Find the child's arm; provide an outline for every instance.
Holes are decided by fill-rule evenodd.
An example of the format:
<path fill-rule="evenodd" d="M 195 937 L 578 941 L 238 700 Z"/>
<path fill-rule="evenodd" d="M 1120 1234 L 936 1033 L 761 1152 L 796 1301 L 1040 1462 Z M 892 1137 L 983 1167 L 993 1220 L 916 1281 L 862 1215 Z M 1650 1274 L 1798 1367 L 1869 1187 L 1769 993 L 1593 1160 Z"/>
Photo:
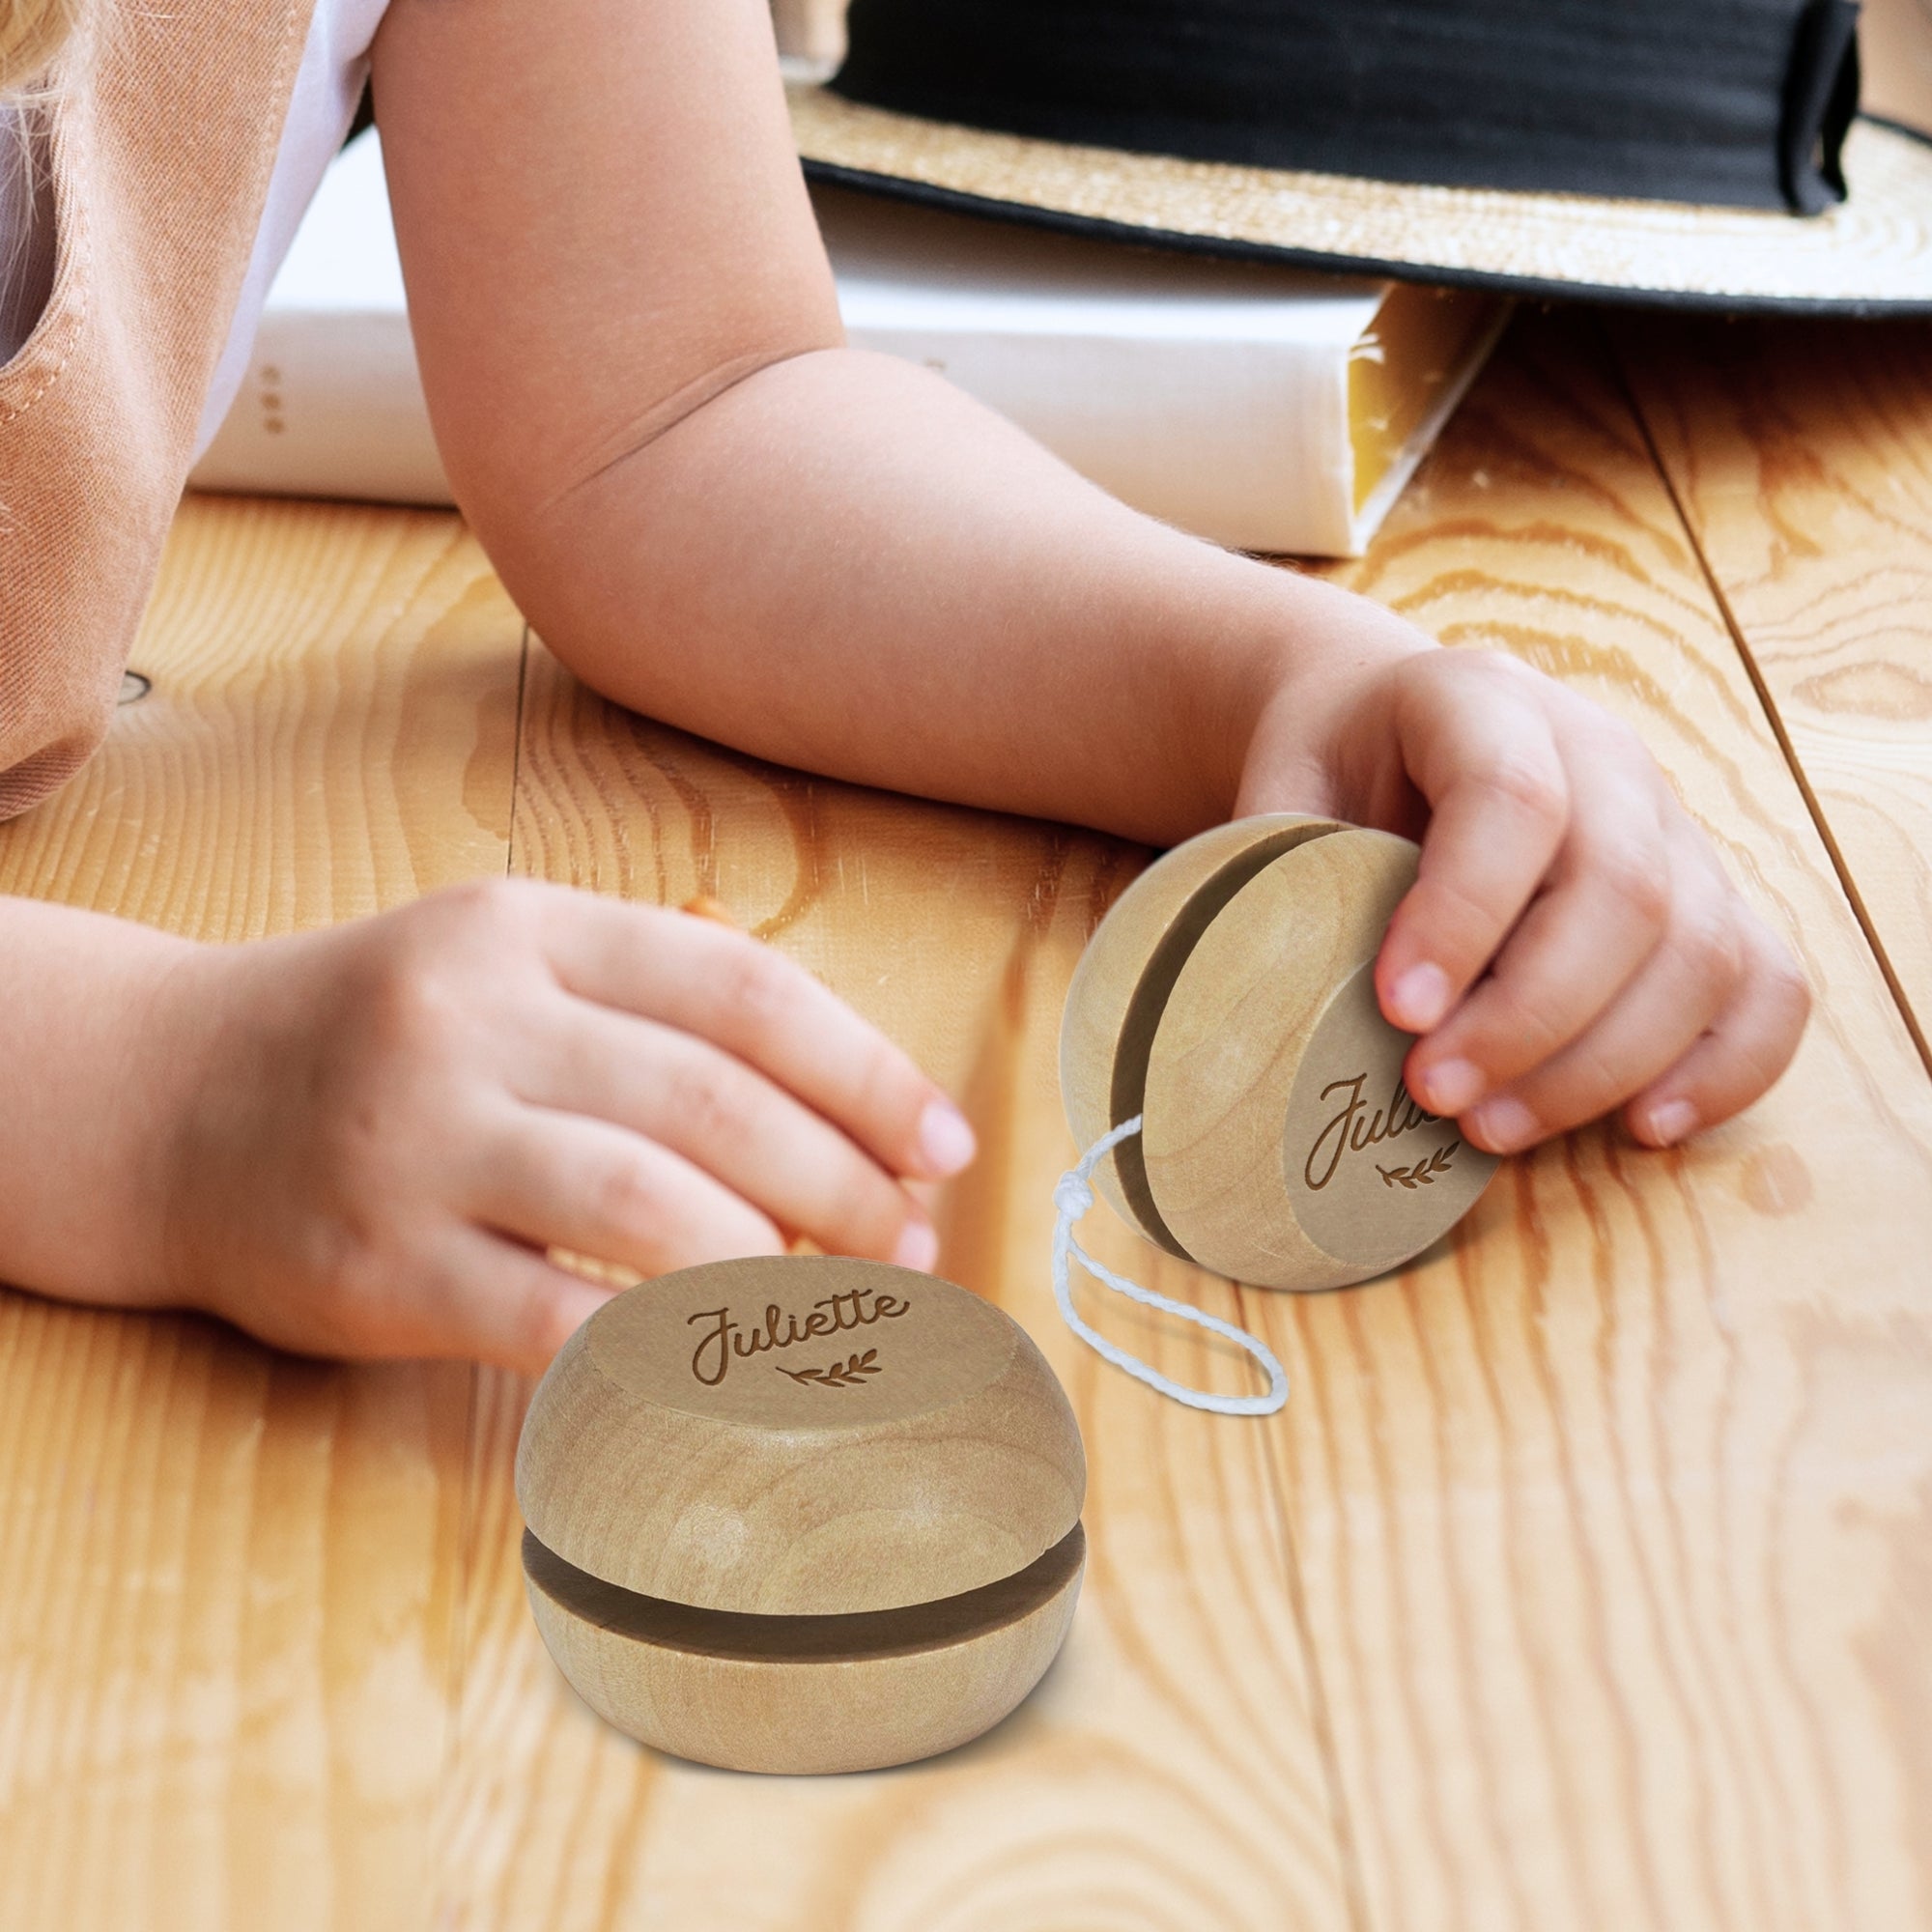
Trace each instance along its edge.
<path fill-rule="evenodd" d="M 278 1345 L 318 1353 L 469 1355 L 535 1372 L 605 1293 L 545 1259 L 553 1245 L 654 1273 L 700 1261 L 781 1250 L 786 1229 L 807 1232 L 828 1250 L 929 1266 L 937 1246 L 924 1211 L 899 1182 L 954 1172 L 972 1153 L 971 1130 L 905 1055 L 779 952 L 709 922 L 541 885 L 499 881 L 452 889 L 371 921 L 259 945 L 209 948 L 68 907 L 0 899 L 0 1279 L 70 1300 L 208 1309 Z"/>
<path fill-rule="evenodd" d="M 1429 1036 L 1409 1062 L 1417 1096 L 1495 1149 L 1515 1149 L 1626 1101 L 1634 1132 L 1664 1143 L 1747 1105 L 1784 1066 L 1802 1028 L 1806 997 L 1786 952 L 1741 901 L 1634 736 L 1554 684 L 1481 653 L 1445 653 L 1378 607 L 1197 543 L 1114 504 L 1005 424 L 920 369 L 847 351 L 789 140 L 764 0 L 394 0 L 377 44 L 376 92 L 425 384 L 456 491 L 516 595 L 554 651 L 612 697 L 758 753 L 874 783 L 1084 821 L 1165 842 L 1234 811 L 1297 806 L 1426 834 L 1423 880 L 1397 916 L 1378 969 L 1390 1017 Z"/>

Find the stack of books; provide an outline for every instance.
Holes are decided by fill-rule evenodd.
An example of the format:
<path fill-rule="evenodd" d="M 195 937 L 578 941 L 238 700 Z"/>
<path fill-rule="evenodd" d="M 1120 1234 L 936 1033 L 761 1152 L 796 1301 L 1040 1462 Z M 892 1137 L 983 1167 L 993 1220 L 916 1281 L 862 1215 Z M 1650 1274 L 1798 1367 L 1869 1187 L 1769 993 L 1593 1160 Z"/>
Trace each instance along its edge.
<path fill-rule="evenodd" d="M 1481 365 L 1506 319 L 1507 304 L 1486 295 L 1193 257 L 993 222 L 840 190 L 812 190 L 851 342 L 928 366 L 1002 413 L 1128 504 L 1229 547 L 1264 553 L 1350 555 L 1360 552 Z M 335 160 L 270 295 L 247 383 L 191 481 L 205 489 L 423 503 L 450 502 L 417 376 L 377 133 L 370 129 Z"/>

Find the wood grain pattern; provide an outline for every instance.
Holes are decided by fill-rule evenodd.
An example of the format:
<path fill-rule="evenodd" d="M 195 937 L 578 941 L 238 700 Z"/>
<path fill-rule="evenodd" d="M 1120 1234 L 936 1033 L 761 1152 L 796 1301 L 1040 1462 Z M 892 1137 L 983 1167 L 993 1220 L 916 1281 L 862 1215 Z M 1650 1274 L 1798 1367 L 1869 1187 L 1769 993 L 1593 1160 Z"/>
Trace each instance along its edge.
<path fill-rule="evenodd" d="M 980 1162 L 938 1205 L 943 1272 L 994 1299 L 1033 1334 L 1067 1388 L 1089 1448 L 1088 1571 L 1078 1616 L 1060 1661 L 1014 1717 L 961 1751 L 903 1771 L 826 1781 L 725 1778 L 646 1753 L 591 1719 L 545 1658 L 524 1604 L 508 1467 L 525 1394 L 505 1378 L 487 1377 L 472 1447 L 477 1497 L 467 1574 L 457 1740 L 444 1817 L 440 1910 L 452 1924 L 775 1928 L 1217 1927 L 1348 1926 L 1348 1887 L 1262 1437 L 1144 1396 L 1086 1354 L 1057 1321 L 1045 1276 L 1053 1179 L 1071 1157 L 1052 1070 L 1060 1011 L 1072 964 L 1105 903 L 1145 855 L 1086 834 L 892 798 L 765 767 L 604 707 L 533 649 L 526 704 L 516 834 L 518 867 L 670 903 L 710 892 L 890 1030 L 967 1104 L 982 1138 Z M 1126 1323 L 1118 1330 L 1178 1378 L 1244 1388 L 1236 1350 Z M 1092 1234 L 1109 1262 L 1144 1266 L 1151 1251 L 1098 1215 Z M 1147 1277 L 1167 1289 L 1200 1277 L 1167 1261 Z M 1212 1283 L 1194 1289 L 1226 1314 L 1233 1295 Z"/>
<path fill-rule="evenodd" d="M 845 1256 L 753 1256 L 683 1268 L 610 1299 L 565 1344 L 536 1388 L 519 1442 L 515 1475 L 528 1600 L 548 1650 L 580 1696 L 631 1737 L 703 1764 L 770 1774 L 868 1771 L 930 1756 L 978 1737 L 1015 1708 L 1058 1654 L 1075 1605 L 1085 1548 L 1078 1521 L 1087 1479 L 1082 1445 L 1067 1399 L 1026 1333 L 982 1297 L 923 1272 Z"/>
<path fill-rule="evenodd" d="M 1793 1071 L 1749 1116 L 1674 1154 L 1643 1153 L 1603 1129 L 1510 1165 L 1440 1256 L 1398 1278 L 1332 1296 L 1241 1297 L 1295 1378 L 1279 1477 L 1372 1925 L 1378 1928 L 1813 1928 L 1932 1924 L 1932 1776 L 1923 1639 L 1932 1606 L 1932 1093 L 1590 326 L 1526 318 L 1353 581 L 1451 641 L 1512 648 L 1635 722 L 1754 899 L 1796 943 L 1820 1002 Z"/>
<path fill-rule="evenodd" d="M 12 1928 L 414 1928 L 424 1923 L 432 1819 L 441 1765 L 469 1377 L 458 1367 L 342 1369 L 277 1356 L 207 1321 L 81 1312 L 0 1289 L 0 1923 Z M 154 693 L 120 715 L 104 753 L 61 797 L 0 831 L 0 891 L 56 895 L 209 938 L 244 938 L 356 914 L 505 863 L 521 626 L 454 518 L 190 500 L 182 511 L 135 660 Z"/>
<path fill-rule="evenodd" d="M 519 1443 L 514 1484 L 526 1524 L 563 1562 L 630 1592 L 720 1611 L 814 1617 L 890 1609 L 971 1591 L 1020 1572 L 1066 1535 L 1080 1517 L 1086 1475 L 1081 1440 L 1063 1391 L 1026 1333 L 980 1296 L 918 1271 L 843 1256 L 753 1256 L 683 1268 L 610 1300 L 565 1343 L 539 1384 Z M 826 1384 L 827 1362 L 855 1370 L 843 1386 Z"/>
<path fill-rule="evenodd" d="M 1820 821 L 1910 1014 L 1920 1051 L 1932 1067 L 1932 327 L 1921 322 L 1833 330 L 1811 324 L 1618 324 L 1613 330 L 1619 359 L 1701 554 L 1808 787 Z"/>
<path fill-rule="evenodd" d="M 1456 1128 L 1414 1106 L 1401 1081 L 1410 1037 L 1387 1025 L 1373 993 L 1374 959 L 1391 917 L 1416 877 L 1417 846 L 1387 832 L 1352 828 L 1307 841 L 1281 855 L 1243 887 L 1206 929 L 1178 977 L 1151 1044 L 1142 1135 L 1148 1179 L 1165 1223 L 1200 1265 L 1251 1285 L 1300 1291 L 1333 1288 L 1383 1272 L 1435 1241 L 1477 1198 L 1496 1166 L 1492 1157 L 1461 1147 Z M 1414 1180 L 1408 1162 L 1431 1177 L 1426 1186 Z M 1378 1144 L 1400 1133 L 1400 1152 Z"/>
<path fill-rule="evenodd" d="M 982 1735 L 1010 1714 L 1037 1684 L 1064 1643 L 1076 1605 L 1086 1549 L 1079 1523 L 1021 1571 L 953 1597 L 891 1609 L 834 1616 L 749 1616 L 699 1610 L 627 1592 L 563 1563 L 526 1531 L 522 1546 L 529 1606 L 552 1658 L 584 1703 L 630 1737 L 693 1763 L 768 1775 L 830 1775 L 898 1767 L 952 1750 Z"/>
<path fill-rule="evenodd" d="M 1128 883 L 1088 942 L 1069 983 L 1059 1037 L 1059 1075 L 1062 1100 L 1075 1143 L 1083 1151 L 1119 1123 L 1143 1111 L 1148 1065 L 1156 1030 L 1179 974 L 1212 918 L 1260 867 L 1302 840 L 1338 828 L 1336 821 L 1293 813 L 1268 813 L 1209 828 L 1160 856 Z M 1173 1255 L 1189 1258 L 1164 1224 L 1149 1187 L 1141 1140 L 1130 1136 L 1092 1170 L 1096 1191 L 1131 1225 Z"/>

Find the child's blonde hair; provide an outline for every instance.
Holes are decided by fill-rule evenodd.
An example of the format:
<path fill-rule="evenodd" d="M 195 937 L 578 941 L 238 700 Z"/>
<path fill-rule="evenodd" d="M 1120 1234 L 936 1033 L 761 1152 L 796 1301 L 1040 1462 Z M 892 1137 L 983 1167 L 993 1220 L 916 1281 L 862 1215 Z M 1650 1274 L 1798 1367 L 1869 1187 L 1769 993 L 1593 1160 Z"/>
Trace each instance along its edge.
<path fill-rule="evenodd" d="M 42 77 L 76 27 L 87 0 L 0 0 L 0 99 L 21 93 Z"/>

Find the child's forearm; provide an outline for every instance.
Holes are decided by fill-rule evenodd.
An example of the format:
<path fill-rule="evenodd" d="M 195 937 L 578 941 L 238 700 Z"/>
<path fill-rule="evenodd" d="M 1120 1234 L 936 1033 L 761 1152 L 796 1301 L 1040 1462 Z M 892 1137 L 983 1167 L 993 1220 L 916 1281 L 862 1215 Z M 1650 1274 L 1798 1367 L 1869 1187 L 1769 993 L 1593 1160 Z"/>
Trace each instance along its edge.
<path fill-rule="evenodd" d="M 885 357 L 837 349 L 781 359 L 729 387 L 632 455 L 548 503 L 510 505 L 484 533 L 513 591 L 553 648 L 602 692 L 641 711 L 784 762 L 891 787 L 1094 824 L 1165 843 L 1234 810 L 1256 722 L 1288 681 L 1308 679 L 1311 730 L 1321 708 L 1316 691 L 1373 658 L 1409 653 L 1424 641 L 1399 620 L 1323 585 L 1220 551 L 1124 509 L 994 415 L 924 371 Z M 1322 781 L 1310 747 L 1309 785 Z"/>
<path fill-rule="evenodd" d="M 451 479 L 511 589 L 555 651 L 606 693 L 645 711 L 778 759 L 880 784 L 1077 820 L 1165 842 L 1230 812 L 1298 806 L 1422 836 L 1421 878 L 1394 918 L 1377 968 L 1384 1011 L 1426 1038 L 1410 1057 L 1412 1091 L 1492 1147 L 1514 1147 L 1629 1100 L 1637 1131 L 1666 1141 L 1744 1105 L 1790 1057 L 1804 1003 L 1787 955 L 1740 899 L 1636 739 L 1564 688 L 1481 651 L 1441 652 L 1373 603 L 1199 545 L 1122 509 L 923 370 L 842 350 L 836 286 L 812 227 L 761 0 L 391 1 L 375 46 L 375 83 L 424 386 Z"/>
<path fill-rule="evenodd" d="M 1442 653 L 1375 604 L 1185 539 L 1116 505 L 977 407 L 910 366 L 830 350 L 781 359 L 720 393 L 631 456 L 492 537 L 511 588 L 563 657 L 614 698 L 760 753 L 875 783 L 1075 820 L 1167 843 L 1231 812 L 1294 807 L 1425 835 L 1420 879 L 1394 918 L 1377 965 L 1383 1011 L 1423 1039 L 1406 1067 L 1412 1092 L 1485 1147 L 1507 1152 L 1625 1102 L 1635 1133 L 1662 1144 L 1738 1110 L 1789 1060 L 1806 998 L 1783 950 L 1729 884 L 1635 738 L 1563 688 L 1484 652 Z"/>
<path fill-rule="evenodd" d="M 132 1302 L 156 1294 L 168 1200 L 166 1166 L 183 1042 L 163 990 L 173 973 L 199 951 L 192 944 L 128 922 L 21 899 L 0 897 L 0 1279 L 71 1298 Z"/>
<path fill-rule="evenodd" d="M 908 790 L 1069 818 L 1166 841 L 1228 813 L 1243 796 L 1245 751 L 1263 714 L 1293 721 L 1270 774 L 1329 775 L 1319 716 L 1355 659 L 1412 653 L 1422 640 L 1385 611 L 1180 536 L 1118 504 L 926 370 L 843 348 L 836 290 L 800 176 L 763 0 L 563 0 L 535 12 L 510 0 L 391 0 L 373 52 L 385 158 L 424 387 L 450 479 L 510 588 L 553 648 L 605 692 L 641 710 L 783 761 Z"/>

